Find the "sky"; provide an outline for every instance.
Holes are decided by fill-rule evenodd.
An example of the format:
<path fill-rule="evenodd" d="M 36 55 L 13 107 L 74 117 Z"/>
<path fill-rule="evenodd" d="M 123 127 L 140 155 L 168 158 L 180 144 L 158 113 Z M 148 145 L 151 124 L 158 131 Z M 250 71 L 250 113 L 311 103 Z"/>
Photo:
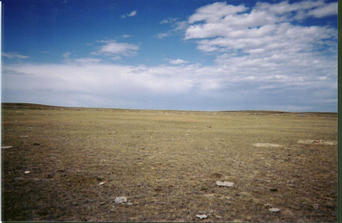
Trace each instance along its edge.
<path fill-rule="evenodd" d="M 5 0 L 2 4 L 2 102 L 22 102 L 64 106 L 85 107 L 219 111 L 224 110 L 263 110 L 337 112 L 337 1 L 317 0 L 291 1 L 269 1 L 155 0 L 48 0 Z"/>

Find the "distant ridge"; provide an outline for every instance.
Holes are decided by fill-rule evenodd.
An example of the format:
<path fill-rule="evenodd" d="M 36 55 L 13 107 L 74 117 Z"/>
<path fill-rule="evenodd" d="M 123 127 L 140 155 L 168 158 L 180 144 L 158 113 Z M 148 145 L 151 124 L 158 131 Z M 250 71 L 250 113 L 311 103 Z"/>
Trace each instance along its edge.
<path fill-rule="evenodd" d="M 47 105 L 42 104 L 26 103 L 9 103 L 5 102 L 7 103 L 1 103 L 1 107 L 4 108 L 8 108 L 17 109 L 21 108 L 22 109 L 55 109 L 68 108 L 66 107 L 59 106 Z"/>
<path fill-rule="evenodd" d="M 79 110 L 83 109 L 86 110 L 90 109 L 93 110 L 95 109 L 100 110 L 125 110 L 130 111 L 138 110 L 155 111 L 172 112 L 170 111 L 179 112 L 205 112 L 212 113 L 216 112 L 223 113 L 247 113 L 256 115 L 279 114 L 279 115 L 284 114 L 290 113 L 297 114 L 336 114 L 337 116 L 337 112 L 294 112 L 271 110 L 237 110 L 211 111 L 189 110 L 176 110 L 154 109 L 141 109 L 119 108 L 107 108 L 85 107 L 78 107 L 58 106 L 41 104 L 29 103 L 18 103 L 5 102 L 1 103 L 1 105 L 2 109 L 6 108 L 7 109 L 35 109 L 39 110 L 46 109 L 51 109 L 62 110 L 66 109 Z"/>

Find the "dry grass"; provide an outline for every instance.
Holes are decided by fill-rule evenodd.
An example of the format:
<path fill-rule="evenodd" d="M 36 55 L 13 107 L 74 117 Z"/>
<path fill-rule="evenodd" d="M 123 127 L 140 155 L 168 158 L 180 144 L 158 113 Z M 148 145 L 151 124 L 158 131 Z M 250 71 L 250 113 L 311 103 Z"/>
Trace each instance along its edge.
<path fill-rule="evenodd" d="M 14 147 L 2 150 L 3 220 L 62 220 L 93 221 L 205 221 L 300 222 L 336 221 L 337 181 L 337 145 L 316 144 L 298 144 L 299 140 L 315 139 L 329 141 L 337 141 L 337 114 L 256 112 L 198 112 L 94 109 L 65 109 L 67 108 L 14 105 L 5 105 L 3 111 L 3 145 Z M 126 196 L 133 205 L 115 204 L 114 199 L 119 196 Z M 234 187 L 219 187 L 214 183 L 218 180 L 234 182 Z M 255 147 L 256 142 L 282 145 L 282 147 L 272 146 Z M 195 217 L 199 214 L 206 214 L 209 218 L 201 220 Z M 279 213 L 272 213 L 268 210 L 273 207 L 281 209 Z M 27 169 L 30 173 L 24 174 Z"/>
<path fill-rule="evenodd" d="M 253 146 L 258 147 L 283 147 L 283 145 L 276 144 L 272 143 L 254 143 Z"/>

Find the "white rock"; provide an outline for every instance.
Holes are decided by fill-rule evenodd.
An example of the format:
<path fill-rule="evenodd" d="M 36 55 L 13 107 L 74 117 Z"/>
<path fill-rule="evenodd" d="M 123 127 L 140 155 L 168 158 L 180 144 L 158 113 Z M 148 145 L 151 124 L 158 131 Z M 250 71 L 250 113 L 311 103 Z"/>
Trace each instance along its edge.
<path fill-rule="evenodd" d="M 100 186 L 104 184 L 106 182 L 100 182 L 98 185 Z"/>
<path fill-rule="evenodd" d="M 269 211 L 275 213 L 279 212 L 281 210 L 278 208 L 270 208 Z"/>
<path fill-rule="evenodd" d="M 233 182 L 225 181 L 216 181 L 216 185 L 218 186 L 231 187 L 235 184 Z"/>
<path fill-rule="evenodd" d="M 127 197 L 121 196 L 120 197 L 116 197 L 115 199 L 115 203 L 118 204 L 126 203 L 127 201 Z"/>
<path fill-rule="evenodd" d="M 209 218 L 208 217 L 208 216 L 204 214 L 199 214 L 195 216 L 198 218 L 203 219 Z"/>
<path fill-rule="evenodd" d="M 30 172 L 31 171 L 28 170 L 24 171 L 24 174 L 29 174 Z"/>
<path fill-rule="evenodd" d="M 2 146 L 1 149 L 9 149 L 13 147 L 14 146 Z"/>

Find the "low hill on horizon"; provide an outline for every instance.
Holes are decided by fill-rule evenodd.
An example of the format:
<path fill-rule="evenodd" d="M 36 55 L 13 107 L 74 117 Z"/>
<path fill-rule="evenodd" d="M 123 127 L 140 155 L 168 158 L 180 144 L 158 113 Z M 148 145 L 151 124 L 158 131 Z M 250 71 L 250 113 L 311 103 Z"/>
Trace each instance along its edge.
<path fill-rule="evenodd" d="M 183 110 L 161 109 L 147 109 L 119 108 L 112 108 L 90 107 L 78 107 L 64 106 L 48 105 L 44 104 L 28 103 L 5 102 L 1 103 L 1 108 L 12 109 L 39 109 L 37 110 L 46 109 L 98 109 L 103 110 L 101 109 L 124 110 L 135 110 L 156 111 L 168 111 L 189 112 L 239 112 L 257 114 L 272 114 L 293 113 L 297 113 L 314 114 L 339 114 L 336 112 L 292 112 L 288 111 L 272 110 L 219 110 L 215 111 L 193 110 Z"/>

